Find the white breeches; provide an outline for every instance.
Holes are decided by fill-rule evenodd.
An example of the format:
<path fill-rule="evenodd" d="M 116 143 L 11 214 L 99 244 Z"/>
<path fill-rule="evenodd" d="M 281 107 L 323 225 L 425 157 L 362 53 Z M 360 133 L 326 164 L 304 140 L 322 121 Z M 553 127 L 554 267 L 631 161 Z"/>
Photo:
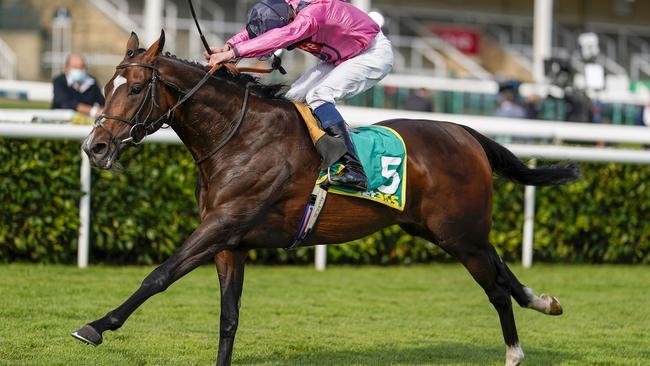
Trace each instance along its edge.
<path fill-rule="evenodd" d="M 326 103 L 334 104 L 338 101 L 364 92 L 373 87 L 392 70 L 394 59 L 391 42 L 379 31 L 368 50 L 338 65 L 321 63 L 310 69 L 292 84 L 285 96 L 289 99 L 308 104 L 313 110 Z"/>

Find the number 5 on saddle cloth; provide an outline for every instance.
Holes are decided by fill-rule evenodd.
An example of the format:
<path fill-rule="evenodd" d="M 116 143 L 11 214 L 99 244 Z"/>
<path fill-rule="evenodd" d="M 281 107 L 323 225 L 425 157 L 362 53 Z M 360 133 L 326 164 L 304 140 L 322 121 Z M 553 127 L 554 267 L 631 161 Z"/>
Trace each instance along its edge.
<path fill-rule="evenodd" d="M 343 195 L 372 200 L 403 212 L 406 199 L 406 167 L 407 157 L 406 148 L 403 140 L 399 134 L 391 128 L 383 126 L 370 126 L 349 131 L 365 172 L 368 178 L 368 189 L 364 191 L 358 191 L 342 186 L 331 185 L 328 177 L 344 167 L 337 163 L 323 168 L 320 172 L 309 199 L 297 236 L 287 250 L 295 249 L 308 239 L 315 229 L 321 210 L 325 203 L 328 192 Z M 320 128 L 316 119 L 307 105 L 293 102 L 296 108 L 302 116 L 314 145 L 322 138 L 328 136 Z"/>

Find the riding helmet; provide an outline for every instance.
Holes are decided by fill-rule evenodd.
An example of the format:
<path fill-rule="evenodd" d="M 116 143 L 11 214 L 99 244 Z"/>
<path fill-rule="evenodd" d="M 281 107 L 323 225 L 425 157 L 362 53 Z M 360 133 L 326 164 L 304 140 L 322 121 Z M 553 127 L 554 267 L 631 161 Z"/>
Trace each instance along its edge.
<path fill-rule="evenodd" d="M 285 26 L 293 20 L 294 14 L 292 7 L 284 0 L 264 0 L 253 6 L 249 13 L 246 29 L 251 40 L 269 30 Z"/>

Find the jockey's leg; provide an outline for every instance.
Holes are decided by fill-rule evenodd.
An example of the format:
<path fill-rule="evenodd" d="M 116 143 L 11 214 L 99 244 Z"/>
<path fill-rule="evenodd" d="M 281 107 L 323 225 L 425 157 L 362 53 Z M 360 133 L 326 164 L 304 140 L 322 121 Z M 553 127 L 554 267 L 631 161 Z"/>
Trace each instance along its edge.
<path fill-rule="evenodd" d="M 332 103 L 324 103 L 313 111 L 320 121 L 323 128 L 330 136 L 344 140 L 347 151 L 338 161 L 345 167 L 338 173 L 330 176 L 330 182 L 336 185 L 341 185 L 365 191 L 368 186 L 368 180 L 364 171 L 353 143 L 347 130 L 347 127 L 343 118 Z"/>
<path fill-rule="evenodd" d="M 289 89 L 285 94 L 286 98 L 297 102 L 304 103 L 306 102 L 306 97 L 309 91 L 323 79 L 335 66 L 331 64 L 320 63 L 309 69 L 291 85 Z"/>
<path fill-rule="evenodd" d="M 342 162 L 346 167 L 339 176 L 332 178 L 333 183 L 351 186 L 364 191 L 367 187 L 367 179 L 359 161 L 354 147 L 345 127 L 345 123 L 342 117 L 335 107 L 335 102 L 361 93 L 371 88 L 389 73 L 393 64 L 393 54 L 390 42 L 383 34 L 379 33 L 368 50 L 355 57 L 341 63 L 314 84 L 306 96 L 306 101 L 315 113 L 327 133 L 333 136 L 344 139 L 348 148 L 348 154 L 344 155 Z"/>
<path fill-rule="evenodd" d="M 290 88 L 285 94 L 286 98 L 299 103 L 305 103 L 307 98 L 307 94 L 330 72 L 336 67 L 332 64 L 320 63 L 308 70 L 292 84 Z M 338 139 L 325 135 L 321 137 L 312 135 L 312 140 L 322 160 L 322 164 L 321 168 L 327 168 L 336 162 L 344 155 L 347 150 L 345 144 Z"/>
<path fill-rule="evenodd" d="M 326 103 L 334 104 L 338 101 L 363 93 L 374 86 L 392 70 L 394 58 L 391 43 L 383 34 L 379 33 L 368 50 L 336 66 L 321 78 L 315 79 L 308 89 L 305 100 L 313 110 Z"/>

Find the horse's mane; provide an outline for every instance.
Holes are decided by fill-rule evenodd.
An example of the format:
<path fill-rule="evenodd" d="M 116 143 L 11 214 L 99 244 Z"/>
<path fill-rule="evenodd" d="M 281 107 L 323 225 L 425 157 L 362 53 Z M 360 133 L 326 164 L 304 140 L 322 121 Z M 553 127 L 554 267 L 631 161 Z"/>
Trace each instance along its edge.
<path fill-rule="evenodd" d="M 249 87 L 250 91 L 261 97 L 269 99 L 285 100 L 284 93 L 286 89 L 285 85 L 280 83 L 276 84 L 263 84 L 258 78 L 246 73 L 241 73 L 233 76 L 226 68 L 221 68 L 215 73 L 215 77 L 231 82 L 243 88 Z M 200 70 L 204 72 L 209 71 L 209 67 L 196 62 L 184 59 L 170 53 L 166 52 L 163 57 Z M 142 49 L 137 51 L 143 52 L 146 50 Z"/>

